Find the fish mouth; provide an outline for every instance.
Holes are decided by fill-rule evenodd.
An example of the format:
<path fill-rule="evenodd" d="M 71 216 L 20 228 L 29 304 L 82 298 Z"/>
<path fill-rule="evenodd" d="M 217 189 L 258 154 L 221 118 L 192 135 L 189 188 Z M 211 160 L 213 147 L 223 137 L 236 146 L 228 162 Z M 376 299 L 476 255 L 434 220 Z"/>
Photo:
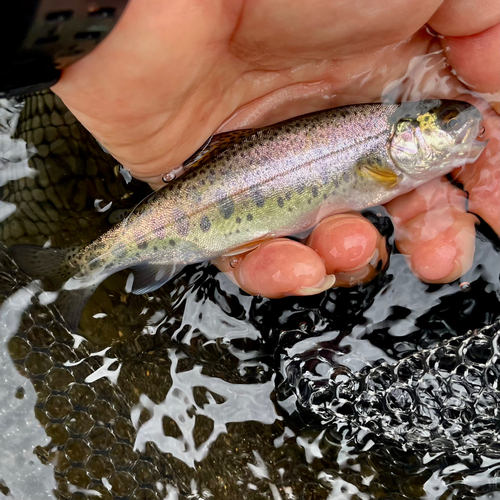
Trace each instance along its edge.
<path fill-rule="evenodd" d="M 489 140 L 482 141 L 475 138 L 472 142 L 468 143 L 464 143 L 460 144 L 456 147 L 455 152 L 457 159 L 457 163 L 463 163 L 464 159 L 467 163 L 472 163 L 476 161 L 481 155 L 485 149 L 489 141 Z"/>

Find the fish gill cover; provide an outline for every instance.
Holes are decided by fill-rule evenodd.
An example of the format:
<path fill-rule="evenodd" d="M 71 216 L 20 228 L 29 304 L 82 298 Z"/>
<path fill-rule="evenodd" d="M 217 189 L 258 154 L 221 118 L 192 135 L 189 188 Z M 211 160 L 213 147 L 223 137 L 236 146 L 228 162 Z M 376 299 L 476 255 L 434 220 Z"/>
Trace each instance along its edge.
<path fill-rule="evenodd" d="M 3 246 L 0 250 L 1 392 L 0 425 L 3 447 L 0 457 L 0 494 L 17 499 L 191 499 L 195 498 L 288 499 L 347 499 L 490 498 L 499 491 L 498 422 L 498 325 L 476 331 L 500 318 L 500 264 L 498 240 L 484 224 L 479 227 L 474 265 L 466 277 L 469 287 L 425 285 L 414 278 L 393 246 L 393 227 L 382 208 L 365 212 L 387 238 L 393 254 L 388 269 L 371 283 L 348 290 L 332 290 L 315 297 L 274 301 L 248 296 L 206 264 L 189 267 L 170 284 L 152 294 L 137 296 L 124 293 L 127 272 L 109 278 L 91 298 L 78 335 L 69 332 L 39 285 L 18 270 Z M 58 244 L 84 244 L 100 234 L 137 202 L 139 185 L 129 186 L 111 161 L 52 93 L 29 97 L 22 112 L 17 133 L 38 147 L 21 177 L 3 176 L 2 199 L 11 206 L 0 225 L 2 242 L 43 244 L 49 237 Z M 1 164 L 10 172 L 12 159 Z"/>

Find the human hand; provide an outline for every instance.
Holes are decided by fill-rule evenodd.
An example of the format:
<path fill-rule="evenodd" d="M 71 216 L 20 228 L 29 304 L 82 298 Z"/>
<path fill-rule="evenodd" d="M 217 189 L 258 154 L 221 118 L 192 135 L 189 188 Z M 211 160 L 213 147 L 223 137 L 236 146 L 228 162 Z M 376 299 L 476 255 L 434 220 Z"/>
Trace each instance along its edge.
<path fill-rule="evenodd" d="M 424 0 L 373 2 L 290 1 L 220 0 L 205 2 L 197 0 L 132 0 L 115 29 L 96 50 L 63 72 L 63 77 L 54 89 L 78 118 L 111 153 L 137 177 L 160 188 L 162 175 L 179 165 L 216 131 L 263 126 L 308 112 L 348 104 L 379 101 L 388 93 L 393 100 L 414 100 L 431 97 L 471 99 L 487 116 L 485 124 L 490 143 L 478 162 L 459 175 L 470 196 L 469 207 L 500 233 L 499 117 L 477 98 L 481 97 L 500 113 L 500 1 L 486 0 L 479 4 L 471 0 Z M 329 285 L 326 275 L 334 271 L 338 283 L 352 284 L 371 277 L 378 258 L 384 259 L 385 244 L 372 225 L 360 216 L 349 214 L 326 219 L 317 227 L 305 245 L 284 238 L 269 242 L 243 257 L 234 271 L 223 258 L 217 263 L 250 292 L 272 297 L 300 293 L 314 293 Z M 428 282 L 447 282 L 461 275 L 470 265 L 474 250 L 474 216 L 466 213 L 465 198 L 451 185 L 438 180 L 390 203 L 387 208 L 395 223 L 397 244 L 417 276 Z M 435 37 L 420 27 L 426 23 L 443 36 Z"/>

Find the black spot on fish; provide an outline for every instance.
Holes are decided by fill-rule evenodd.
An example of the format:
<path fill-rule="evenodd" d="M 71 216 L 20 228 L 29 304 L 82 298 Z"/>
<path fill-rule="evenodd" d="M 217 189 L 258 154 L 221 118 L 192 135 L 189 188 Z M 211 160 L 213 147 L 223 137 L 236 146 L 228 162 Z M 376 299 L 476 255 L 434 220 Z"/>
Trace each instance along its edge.
<path fill-rule="evenodd" d="M 146 249 L 148 247 L 148 243 L 147 241 L 143 241 L 143 242 L 137 244 L 137 247 L 142 250 L 142 249 Z"/>
<path fill-rule="evenodd" d="M 348 183 L 350 179 L 350 175 L 348 171 L 344 172 L 343 177 L 344 182 Z"/>
<path fill-rule="evenodd" d="M 295 188 L 298 194 L 302 194 L 305 188 L 304 184 L 302 183 L 298 183 L 300 184 L 297 184 L 296 188 Z"/>
<path fill-rule="evenodd" d="M 310 199 L 308 199 L 307 202 L 309 204 L 311 204 L 312 200 Z"/>
<path fill-rule="evenodd" d="M 242 218 L 238 217 L 235 219 L 237 224 L 240 224 L 241 223 L 241 219 Z"/>
<path fill-rule="evenodd" d="M 318 188 L 315 186 L 313 186 L 312 189 L 312 195 L 313 197 L 317 197 L 318 195 Z"/>
<path fill-rule="evenodd" d="M 205 180 L 201 180 L 201 185 L 204 185 L 202 186 L 206 185 L 206 181 Z"/>
<path fill-rule="evenodd" d="M 207 232 L 211 227 L 211 223 L 208 217 L 207 216 L 203 216 L 200 222 L 200 227 L 203 232 Z"/>
<path fill-rule="evenodd" d="M 332 182 L 333 182 L 334 187 L 338 188 L 339 186 L 339 181 L 337 177 L 334 177 Z"/>
<path fill-rule="evenodd" d="M 219 211 L 224 219 L 228 219 L 233 215 L 235 206 L 234 207 L 234 203 L 232 199 L 226 195 L 218 202 Z"/>
<path fill-rule="evenodd" d="M 288 208 L 288 211 L 291 212 L 294 210 L 292 208 Z"/>
<path fill-rule="evenodd" d="M 282 197 L 278 197 L 277 202 L 279 207 L 282 208 L 283 208 L 284 204 L 284 201 Z"/>
<path fill-rule="evenodd" d="M 286 200 L 290 201 L 292 197 L 292 194 L 290 192 L 286 192 L 285 195 Z"/>
<path fill-rule="evenodd" d="M 240 232 L 239 228 L 238 230 L 237 228 L 236 233 L 239 234 Z"/>
<path fill-rule="evenodd" d="M 157 252 L 158 251 L 158 247 L 156 246 L 154 246 L 153 249 L 154 252 Z"/>
<path fill-rule="evenodd" d="M 171 239 L 170 241 L 169 239 L 169 243 L 171 246 L 175 246 L 176 244 L 176 242 L 175 241 Z"/>
<path fill-rule="evenodd" d="M 252 221 L 253 219 L 253 215 L 249 213 L 248 215 L 247 213 L 247 217 L 246 217 L 248 221 Z"/>
<path fill-rule="evenodd" d="M 251 190 L 251 197 L 255 204 L 258 208 L 262 208 L 263 207 L 265 203 L 265 199 L 260 190 L 259 190 L 255 188 Z"/>
<path fill-rule="evenodd" d="M 89 268 L 90 270 L 94 270 L 98 268 L 99 266 L 99 262 L 98 260 L 94 260 L 89 263 Z"/>
<path fill-rule="evenodd" d="M 105 265 L 104 269 L 107 270 L 108 270 L 114 267 L 114 264 L 113 263 L 109 263 Z"/>

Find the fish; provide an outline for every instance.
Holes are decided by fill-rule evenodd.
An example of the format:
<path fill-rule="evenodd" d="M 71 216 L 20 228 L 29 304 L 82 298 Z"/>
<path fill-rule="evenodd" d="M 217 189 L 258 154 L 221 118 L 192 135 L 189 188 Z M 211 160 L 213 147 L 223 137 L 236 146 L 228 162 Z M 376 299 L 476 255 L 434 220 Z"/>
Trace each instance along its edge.
<path fill-rule="evenodd" d="M 124 269 L 130 269 L 135 276 L 130 290 L 138 295 L 156 290 L 178 273 L 184 266 L 248 250 L 267 239 L 301 233 L 311 228 L 328 215 L 380 205 L 460 166 L 476 161 L 485 149 L 487 142 L 479 140 L 482 116 L 477 108 L 467 102 L 433 99 L 392 104 L 377 103 L 346 106 L 310 114 L 260 129 L 239 130 L 213 136 L 184 165 L 185 175 L 168 183 L 137 206 L 125 220 L 76 253 L 64 249 L 17 245 L 10 247 L 10 253 L 21 269 L 34 278 L 42 278 L 54 288 L 68 291 L 86 290 L 76 302 L 75 295 L 59 305 L 74 328 L 79 308 L 106 277 Z"/>

